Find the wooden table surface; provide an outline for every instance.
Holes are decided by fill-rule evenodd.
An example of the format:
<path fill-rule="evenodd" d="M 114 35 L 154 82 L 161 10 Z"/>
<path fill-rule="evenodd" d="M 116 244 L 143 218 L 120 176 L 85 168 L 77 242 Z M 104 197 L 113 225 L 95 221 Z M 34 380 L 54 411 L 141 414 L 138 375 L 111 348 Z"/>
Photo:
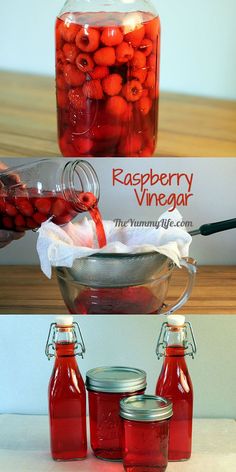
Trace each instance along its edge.
<path fill-rule="evenodd" d="M 159 139 L 156 157 L 236 157 L 236 101 L 231 101 L 208 99 L 177 94 L 162 93 L 160 103 Z M 12 73 L 8 72 L 0 72 L 0 157 L 41 157 L 60 156 L 57 144 L 55 95 L 53 78 Z"/>
<path fill-rule="evenodd" d="M 38 266 L 0 266 L 0 314 L 61 314 L 67 312 L 58 287 L 55 273 L 51 280 L 47 279 L 43 274 Z M 199 266 L 198 270 L 196 282 L 191 298 L 185 306 L 177 313 L 188 314 L 236 314 L 236 266 Z M 177 299 L 186 283 L 186 277 L 183 271 L 176 270 L 171 282 L 168 298 L 168 302 L 172 302 Z"/>

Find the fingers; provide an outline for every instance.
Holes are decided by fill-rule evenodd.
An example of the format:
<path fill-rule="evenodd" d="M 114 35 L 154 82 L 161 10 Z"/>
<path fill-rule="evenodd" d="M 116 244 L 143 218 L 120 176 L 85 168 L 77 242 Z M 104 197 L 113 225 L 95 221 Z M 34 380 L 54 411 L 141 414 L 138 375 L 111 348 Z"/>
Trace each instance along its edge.
<path fill-rule="evenodd" d="M 26 233 L 22 232 L 17 232 L 2 230 L 0 230 L 0 248 L 3 248 L 12 242 L 12 241 L 21 239 L 24 235 Z"/>

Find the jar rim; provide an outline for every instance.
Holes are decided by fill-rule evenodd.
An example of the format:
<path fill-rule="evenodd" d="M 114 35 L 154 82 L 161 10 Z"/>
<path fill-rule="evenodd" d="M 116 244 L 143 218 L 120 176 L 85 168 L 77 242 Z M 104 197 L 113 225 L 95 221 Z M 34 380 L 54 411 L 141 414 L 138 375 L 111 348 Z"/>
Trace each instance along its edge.
<path fill-rule="evenodd" d="M 141 390 L 145 389 L 147 384 L 146 377 L 146 372 L 140 369 L 128 367 L 116 366 L 106 366 L 90 369 L 86 374 L 86 386 L 89 391 L 101 392 L 108 393 L 132 393 Z"/>
<path fill-rule="evenodd" d="M 135 421 L 144 422 L 148 422 L 161 421 L 169 419 L 173 414 L 173 406 L 171 401 L 163 397 L 152 395 L 145 395 L 145 394 L 126 398 L 120 401 L 120 416 L 124 419 Z"/>

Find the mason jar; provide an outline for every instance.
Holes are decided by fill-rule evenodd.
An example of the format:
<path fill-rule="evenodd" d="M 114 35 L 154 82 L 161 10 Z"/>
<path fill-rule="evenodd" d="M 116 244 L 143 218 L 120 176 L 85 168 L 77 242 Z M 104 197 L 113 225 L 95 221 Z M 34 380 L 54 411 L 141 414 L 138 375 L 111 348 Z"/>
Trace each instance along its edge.
<path fill-rule="evenodd" d="M 169 424 L 172 413 L 172 403 L 168 400 L 161 397 L 149 395 L 141 395 L 130 398 L 123 399 L 120 403 L 120 414 L 122 418 L 123 426 L 122 437 L 123 435 L 123 464 L 126 472 L 137 472 L 149 470 L 153 472 L 165 472 L 168 462 L 168 452 Z"/>
<path fill-rule="evenodd" d="M 121 399 L 139 394 L 144 394 L 146 387 L 146 373 L 139 369 L 127 367 L 100 367 L 88 371 L 86 377 L 86 386 L 88 391 L 90 423 L 90 429 L 91 447 L 96 457 L 103 459 L 116 461 L 122 459 L 122 423 L 119 415 Z"/>
<path fill-rule="evenodd" d="M 148 157 L 153 156 L 157 143 L 159 87 L 160 43 L 160 21 L 157 11 L 149 0 L 100 0 L 96 1 L 86 0 L 67 0 L 56 20 L 56 85 L 59 147 L 64 157 L 134 157 Z"/>

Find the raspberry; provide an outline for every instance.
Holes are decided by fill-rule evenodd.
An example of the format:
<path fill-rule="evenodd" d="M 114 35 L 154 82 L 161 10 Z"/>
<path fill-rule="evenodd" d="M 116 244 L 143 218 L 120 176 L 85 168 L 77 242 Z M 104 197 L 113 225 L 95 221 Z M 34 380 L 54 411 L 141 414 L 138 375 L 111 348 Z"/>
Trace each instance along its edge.
<path fill-rule="evenodd" d="M 56 69 L 59 71 L 63 71 L 64 68 L 64 64 L 66 60 L 65 57 L 64 53 L 60 50 L 59 50 L 56 55 Z"/>
<path fill-rule="evenodd" d="M 97 203 L 97 199 L 93 193 L 89 192 L 81 192 L 79 195 L 79 199 L 82 204 L 83 204 L 85 208 L 90 209 L 94 207 Z"/>
<path fill-rule="evenodd" d="M 93 52 L 97 50 L 99 46 L 100 36 L 99 32 L 95 29 L 87 27 L 83 27 L 79 32 L 76 37 L 76 44 L 78 48 L 82 51 L 87 52 Z"/>
<path fill-rule="evenodd" d="M 66 88 L 66 83 L 63 75 L 58 75 L 56 80 L 56 84 L 58 89 L 62 89 L 62 90 Z"/>
<path fill-rule="evenodd" d="M 140 110 L 143 115 L 147 115 L 151 109 L 152 105 L 152 100 L 148 97 L 141 97 L 141 98 L 138 104 Z"/>
<path fill-rule="evenodd" d="M 80 28 L 79 26 L 73 23 L 63 22 L 59 27 L 59 31 L 63 39 L 67 42 L 74 42 L 75 39 L 78 32 Z"/>
<path fill-rule="evenodd" d="M 150 88 L 155 87 L 156 83 L 156 74 L 154 72 L 150 71 L 151 72 L 148 72 L 146 81 L 145 82 L 145 87 Z"/>
<path fill-rule="evenodd" d="M 144 38 L 141 43 L 139 47 L 139 51 L 141 51 L 146 57 L 149 56 L 152 52 L 153 44 L 151 40 L 147 38 Z"/>
<path fill-rule="evenodd" d="M 14 225 L 13 222 L 12 218 L 8 216 L 4 216 L 2 219 L 2 223 L 4 227 L 8 229 L 12 229 Z"/>
<path fill-rule="evenodd" d="M 67 62 L 74 63 L 78 53 L 78 49 L 77 48 L 74 44 L 66 43 L 65 43 L 63 47 L 63 51 L 65 58 Z"/>
<path fill-rule="evenodd" d="M 155 18 L 152 20 L 148 21 L 145 25 L 145 33 L 147 38 L 153 41 L 157 38 L 160 27 L 160 22 L 159 18 Z"/>
<path fill-rule="evenodd" d="M 40 225 L 48 219 L 47 216 L 42 214 L 43 213 L 36 212 L 33 216 L 33 218 L 38 225 Z"/>
<path fill-rule="evenodd" d="M 119 96 L 112 96 L 114 97 L 110 97 L 107 101 L 106 108 L 107 112 L 118 117 L 120 117 L 127 112 L 128 105 L 126 101 L 123 97 Z"/>
<path fill-rule="evenodd" d="M 71 64 L 66 64 L 64 67 L 64 75 L 66 83 L 71 86 L 79 86 L 83 84 L 85 80 L 85 74 L 78 70 L 77 67 Z"/>
<path fill-rule="evenodd" d="M 62 216 L 66 209 L 66 205 L 65 201 L 60 198 L 56 198 L 52 206 L 52 212 L 53 216 L 58 217 L 58 216 Z"/>
<path fill-rule="evenodd" d="M 101 37 L 101 42 L 107 46 L 116 46 L 120 44 L 123 40 L 123 35 L 120 29 L 119 28 L 114 26 L 113 28 L 112 26 L 104 29 L 102 34 Z"/>
<path fill-rule="evenodd" d="M 91 55 L 84 53 L 82 53 L 78 55 L 76 59 L 76 64 L 79 70 L 86 73 L 92 71 L 94 67 L 94 62 L 90 56 Z"/>
<path fill-rule="evenodd" d="M 145 81 L 147 76 L 147 69 L 143 68 L 145 69 L 133 69 L 130 74 L 133 79 L 135 79 L 139 80 L 142 85 Z"/>
<path fill-rule="evenodd" d="M 108 76 L 109 74 L 109 68 L 105 66 L 96 66 L 90 74 L 90 77 L 93 79 L 102 79 Z"/>
<path fill-rule="evenodd" d="M 22 215 L 17 215 L 19 216 L 16 216 L 15 220 L 15 224 L 18 228 L 19 230 L 19 227 L 22 228 L 23 231 L 25 227 L 25 221 Z"/>
<path fill-rule="evenodd" d="M 122 42 L 116 49 L 116 57 L 119 63 L 125 63 L 131 60 L 133 60 L 132 59 L 134 55 L 134 51 L 133 47 L 126 42 Z"/>
<path fill-rule="evenodd" d="M 153 153 L 152 149 L 150 147 L 146 147 L 139 153 L 140 155 L 140 157 L 152 157 Z"/>
<path fill-rule="evenodd" d="M 103 124 L 105 125 L 99 125 L 94 128 L 93 129 L 91 134 L 92 134 L 93 139 L 100 141 L 101 140 L 113 140 L 119 138 L 121 132 L 121 128 L 119 125 L 115 126 L 116 125 Z"/>
<path fill-rule="evenodd" d="M 64 225 L 70 222 L 72 218 L 73 217 L 69 214 L 67 214 L 60 217 L 54 218 L 53 217 L 53 222 L 58 225 Z"/>
<path fill-rule="evenodd" d="M 152 54 L 147 58 L 147 65 L 150 71 L 155 71 L 156 69 L 156 55 Z"/>
<path fill-rule="evenodd" d="M 83 87 L 83 92 L 86 97 L 92 99 L 96 99 L 98 100 L 103 98 L 103 89 L 101 83 L 101 82 L 102 81 L 94 79 L 96 80 L 86 81 Z"/>
<path fill-rule="evenodd" d="M 67 93 L 63 90 L 58 89 L 57 92 L 57 104 L 59 108 L 67 108 L 68 104 L 68 98 Z"/>
<path fill-rule="evenodd" d="M 135 29 L 135 30 L 125 35 L 125 41 L 126 41 L 131 44 L 131 46 L 135 48 L 139 47 L 145 35 L 145 28 L 146 27 L 142 26 Z"/>
<path fill-rule="evenodd" d="M 89 153 L 93 146 L 93 142 L 90 140 L 91 139 L 74 136 L 73 140 L 73 144 L 77 151 L 83 154 Z"/>
<path fill-rule="evenodd" d="M 7 215 L 14 217 L 18 214 L 18 212 L 14 205 L 10 204 L 11 203 L 6 203 L 5 211 Z"/>
<path fill-rule="evenodd" d="M 111 96 L 118 95 L 120 92 L 122 88 L 122 77 L 118 74 L 111 74 L 102 81 L 103 90 L 104 90 L 106 94 Z"/>
<path fill-rule="evenodd" d="M 132 80 L 128 82 L 127 83 L 123 88 L 123 94 L 127 101 L 129 101 L 133 102 L 137 101 L 141 98 L 143 89 L 141 83 L 137 80 Z"/>
<path fill-rule="evenodd" d="M 120 147 L 120 152 L 126 156 L 133 156 L 137 154 L 140 150 L 142 146 L 142 140 L 140 135 L 138 134 L 133 134 L 126 139 L 125 143 L 123 143 Z"/>
<path fill-rule="evenodd" d="M 21 214 L 22 214 L 25 216 L 32 216 L 34 211 L 33 207 L 30 202 L 29 202 L 27 198 L 23 198 L 19 197 L 21 198 L 17 198 L 17 207 Z"/>
<path fill-rule="evenodd" d="M 71 89 L 68 94 L 68 97 L 70 102 L 73 107 L 79 110 L 85 110 L 86 108 L 86 99 L 81 88 L 74 88 L 76 89 Z"/>
<path fill-rule="evenodd" d="M 137 68 L 137 69 L 146 67 L 146 57 L 143 53 L 139 51 L 135 51 L 134 56 L 131 63 L 133 67 Z"/>
<path fill-rule="evenodd" d="M 50 211 L 51 207 L 51 203 L 50 199 L 46 198 L 37 198 L 34 203 L 35 206 L 38 211 L 43 214 L 48 215 Z"/>
<path fill-rule="evenodd" d="M 29 229 L 35 229 L 39 226 L 38 225 L 32 218 L 27 218 L 26 220 L 26 224 Z"/>
<path fill-rule="evenodd" d="M 3 212 L 1 213 L 5 212 L 6 206 L 6 204 L 4 198 L 0 198 L 0 212 Z"/>
<path fill-rule="evenodd" d="M 133 104 L 130 102 L 129 101 L 126 112 L 122 115 L 122 121 L 124 122 L 131 121 L 133 116 Z M 124 131 L 126 137 L 127 132 L 126 128 L 124 128 Z"/>
<path fill-rule="evenodd" d="M 115 64 L 116 60 L 115 49 L 111 47 L 103 47 L 105 48 L 100 48 L 99 50 L 95 52 L 94 56 L 94 60 L 97 65 L 104 66 L 111 66 Z"/>
<path fill-rule="evenodd" d="M 147 89 L 143 89 L 142 96 L 143 97 L 147 97 L 149 94 L 149 90 Z"/>

